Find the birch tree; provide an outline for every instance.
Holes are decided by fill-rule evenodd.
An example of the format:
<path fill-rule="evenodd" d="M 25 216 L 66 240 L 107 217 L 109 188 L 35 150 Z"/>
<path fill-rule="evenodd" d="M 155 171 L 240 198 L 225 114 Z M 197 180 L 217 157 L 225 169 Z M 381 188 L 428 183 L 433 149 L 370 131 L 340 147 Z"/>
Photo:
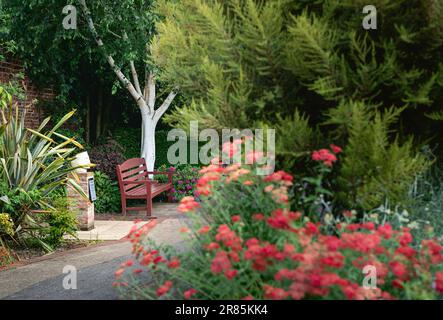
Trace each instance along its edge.
<path fill-rule="evenodd" d="M 126 76 L 121 68 L 114 59 L 113 55 L 109 53 L 102 38 L 98 32 L 90 10 L 85 0 L 79 0 L 87 25 L 97 45 L 103 53 L 109 65 L 122 85 L 129 93 L 140 111 L 142 122 L 141 155 L 146 161 L 148 171 L 153 171 L 155 163 L 155 131 L 159 120 L 168 109 L 173 101 L 177 93 L 176 89 L 171 90 L 167 97 L 161 104 L 157 103 L 155 72 L 149 67 L 147 62 L 145 62 L 143 84 L 140 80 L 136 65 L 134 58 L 129 58 L 130 77 Z M 133 39 L 144 45 L 146 57 L 150 54 L 149 43 L 149 39 Z M 122 25 L 123 30 L 121 35 L 116 35 L 127 41 L 129 37 L 124 25 Z M 137 20 L 133 21 L 127 21 L 122 19 L 117 14 L 117 19 L 121 19 L 121 24 L 132 23 L 137 23 Z M 133 30 L 137 26 L 128 29 Z"/>

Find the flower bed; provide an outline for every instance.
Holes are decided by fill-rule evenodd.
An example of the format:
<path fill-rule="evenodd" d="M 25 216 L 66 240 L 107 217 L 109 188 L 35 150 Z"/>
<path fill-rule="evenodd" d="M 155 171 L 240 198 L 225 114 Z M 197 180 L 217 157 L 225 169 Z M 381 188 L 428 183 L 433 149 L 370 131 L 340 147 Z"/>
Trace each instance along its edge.
<path fill-rule="evenodd" d="M 189 242 L 189 250 L 180 253 L 169 247 L 160 247 L 145 240 L 143 230 L 135 230 L 131 235 L 134 257 L 141 267 L 131 260 L 124 264 L 117 272 L 115 285 L 120 289 L 122 294 L 140 298 L 192 299 L 436 299 L 443 293 L 443 266 L 442 245 L 435 239 L 427 239 L 416 245 L 409 228 L 394 229 L 389 223 L 382 224 L 357 220 L 356 215 L 347 212 L 335 223 L 322 223 L 312 220 L 310 213 L 290 209 L 291 188 L 294 178 L 281 170 L 265 177 L 255 175 L 256 165 L 247 166 L 231 165 L 225 168 L 214 164 L 202 169 L 197 188 L 201 201 L 197 202 L 193 197 L 184 197 L 178 209 L 194 220 L 191 228 L 182 228 L 182 232 Z M 334 161 L 331 153 L 313 154 L 314 161 L 322 161 L 328 168 Z M 139 281 L 139 274 L 148 271 L 153 275 L 154 285 L 148 287 Z"/>

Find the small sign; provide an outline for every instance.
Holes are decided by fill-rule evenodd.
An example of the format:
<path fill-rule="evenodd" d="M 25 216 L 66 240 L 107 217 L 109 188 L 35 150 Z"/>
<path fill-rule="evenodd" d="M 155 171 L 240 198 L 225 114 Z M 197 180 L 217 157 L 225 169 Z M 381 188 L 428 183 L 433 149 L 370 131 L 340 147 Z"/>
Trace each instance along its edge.
<path fill-rule="evenodd" d="M 92 177 L 90 178 L 88 178 L 88 182 L 89 196 L 91 202 L 93 202 L 97 200 L 97 198 L 96 194 L 94 178 Z"/>

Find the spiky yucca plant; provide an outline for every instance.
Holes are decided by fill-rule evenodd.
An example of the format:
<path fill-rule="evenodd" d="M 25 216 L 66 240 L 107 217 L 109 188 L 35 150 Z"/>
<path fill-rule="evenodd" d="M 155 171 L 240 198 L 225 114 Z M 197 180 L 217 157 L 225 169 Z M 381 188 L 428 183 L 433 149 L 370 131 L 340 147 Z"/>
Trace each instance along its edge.
<path fill-rule="evenodd" d="M 45 118 L 37 129 L 25 128 L 26 108 L 20 113 L 17 103 L 13 103 L 11 95 L 6 92 L 4 88 L 0 87 L 1 108 L 0 113 L 0 180 L 15 195 L 24 200 L 19 205 L 20 209 L 10 214 L 14 224 L 15 231 L 13 236 L 18 238 L 37 229 L 41 226 L 32 213 L 36 210 L 50 211 L 55 209 L 51 204 L 51 193 L 70 185 L 81 194 L 86 197 L 85 193 L 77 183 L 78 178 L 75 172 L 79 167 L 73 167 L 71 163 L 77 150 L 84 148 L 73 138 L 66 137 L 56 131 L 76 112 L 72 111 L 67 114 L 51 128 L 47 128 L 51 117 Z M 6 206 L 13 207 L 8 195 L 2 194 L 0 199 Z M 41 243 L 46 249 L 50 248 Z"/>

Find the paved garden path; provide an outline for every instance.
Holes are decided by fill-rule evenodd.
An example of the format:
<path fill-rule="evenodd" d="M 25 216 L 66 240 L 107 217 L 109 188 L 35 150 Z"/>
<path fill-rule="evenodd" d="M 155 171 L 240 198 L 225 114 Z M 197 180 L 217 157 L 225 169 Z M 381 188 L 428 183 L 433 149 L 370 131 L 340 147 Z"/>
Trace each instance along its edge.
<path fill-rule="evenodd" d="M 118 299 L 117 291 L 111 286 L 114 280 L 114 273 L 121 263 L 131 258 L 131 243 L 126 240 L 122 240 L 103 243 L 91 247 L 75 249 L 70 251 L 55 254 L 37 261 L 0 272 L 0 299 L 83 299 L 87 300 L 100 299 Z M 180 247 L 183 242 L 178 230 L 187 223 L 185 216 L 178 214 L 174 205 L 164 204 L 153 208 L 155 213 L 159 217 L 157 225 L 148 233 L 150 238 L 160 243 L 165 243 Z M 77 290 L 64 290 L 63 285 L 63 278 L 67 275 L 63 273 L 63 268 L 68 265 L 73 266 L 77 269 Z"/>

